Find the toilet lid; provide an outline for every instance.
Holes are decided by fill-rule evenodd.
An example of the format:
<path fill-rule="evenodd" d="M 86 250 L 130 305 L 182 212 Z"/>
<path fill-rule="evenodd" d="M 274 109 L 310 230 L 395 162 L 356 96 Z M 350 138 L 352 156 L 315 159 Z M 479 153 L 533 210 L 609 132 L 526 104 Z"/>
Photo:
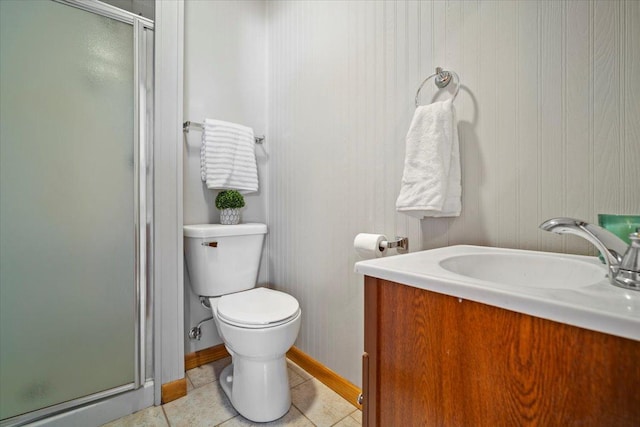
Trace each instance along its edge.
<path fill-rule="evenodd" d="M 250 290 L 222 296 L 218 302 L 217 311 L 220 318 L 229 322 L 242 325 L 267 326 L 274 326 L 275 323 L 281 323 L 296 315 L 299 311 L 299 302 L 293 297 L 285 293 L 265 288 L 255 288 Z"/>

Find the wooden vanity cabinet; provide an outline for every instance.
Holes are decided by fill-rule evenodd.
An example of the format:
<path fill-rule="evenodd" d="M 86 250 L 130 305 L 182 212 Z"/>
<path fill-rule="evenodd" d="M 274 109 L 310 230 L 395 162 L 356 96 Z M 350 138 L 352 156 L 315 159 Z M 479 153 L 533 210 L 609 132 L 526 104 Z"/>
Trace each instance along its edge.
<path fill-rule="evenodd" d="M 640 426 L 640 342 L 592 331 L 371 277 L 365 276 L 365 353 L 363 359 L 363 425 L 384 427 L 431 426 Z"/>

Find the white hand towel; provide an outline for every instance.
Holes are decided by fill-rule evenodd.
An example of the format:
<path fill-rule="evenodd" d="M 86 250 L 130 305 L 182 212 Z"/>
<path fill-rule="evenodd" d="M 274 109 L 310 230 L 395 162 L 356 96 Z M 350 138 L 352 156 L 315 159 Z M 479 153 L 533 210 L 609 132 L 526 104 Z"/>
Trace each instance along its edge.
<path fill-rule="evenodd" d="M 396 207 L 398 211 L 418 218 L 459 216 L 461 211 L 461 176 L 459 146 L 455 113 L 451 99 L 418 107 L 415 112 L 406 139 L 405 163 L 400 192 L 396 202 Z"/>
<path fill-rule="evenodd" d="M 258 191 L 259 187 L 255 154 L 255 142 L 253 130 L 248 127 L 233 123 L 209 119 L 205 119 L 203 125 L 201 153 L 201 180 L 206 183 L 208 189 L 234 189 L 246 193 Z"/>

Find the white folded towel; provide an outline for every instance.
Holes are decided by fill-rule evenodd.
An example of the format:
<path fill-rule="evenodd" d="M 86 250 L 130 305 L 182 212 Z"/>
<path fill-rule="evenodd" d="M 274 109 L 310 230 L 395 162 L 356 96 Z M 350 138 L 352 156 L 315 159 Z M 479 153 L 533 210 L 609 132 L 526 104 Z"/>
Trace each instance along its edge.
<path fill-rule="evenodd" d="M 415 112 L 406 139 L 405 163 L 400 192 L 396 202 L 397 210 L 417 218 L 459 216 L 461 211 L 461 176 L 459 146 L 455 113 L 451 99 L 418 107 Z"/>
<path fill-rule="evenodd" d="M 201 153 L 201 180 L 206 183 L 208 189 L 234 189 L 244 193 L 255 192 L 259 189 L 255 151 L 255 140 L 253 130 L 248 127 L 233 123 L 210 119 L 205 119 L 203 125 Z"/>

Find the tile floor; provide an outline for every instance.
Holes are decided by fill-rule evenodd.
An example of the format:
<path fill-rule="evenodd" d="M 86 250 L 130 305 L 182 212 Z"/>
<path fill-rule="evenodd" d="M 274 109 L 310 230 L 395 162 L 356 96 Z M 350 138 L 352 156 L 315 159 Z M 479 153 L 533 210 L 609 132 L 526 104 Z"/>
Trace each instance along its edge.
<path fill-rule="evenodd" d="M 333 391 L 291 361 L 287 361 L 292 397 L 292 407 L 286 415 L 275 421 L 268 423 L 254 423 L 244 418 L 235 411 L 218 383 L 218 377 L 222 369 L 231 362 L 229 357 L 215 362 L 187 371 L 187 396 L 157 407 L 151 407 L 107 424 L 102 427 L 195 427 L 216 426 L 225 427 L 248 426 L 321 426 L 352 427 L 361 426 L 361 412 Z"/>

